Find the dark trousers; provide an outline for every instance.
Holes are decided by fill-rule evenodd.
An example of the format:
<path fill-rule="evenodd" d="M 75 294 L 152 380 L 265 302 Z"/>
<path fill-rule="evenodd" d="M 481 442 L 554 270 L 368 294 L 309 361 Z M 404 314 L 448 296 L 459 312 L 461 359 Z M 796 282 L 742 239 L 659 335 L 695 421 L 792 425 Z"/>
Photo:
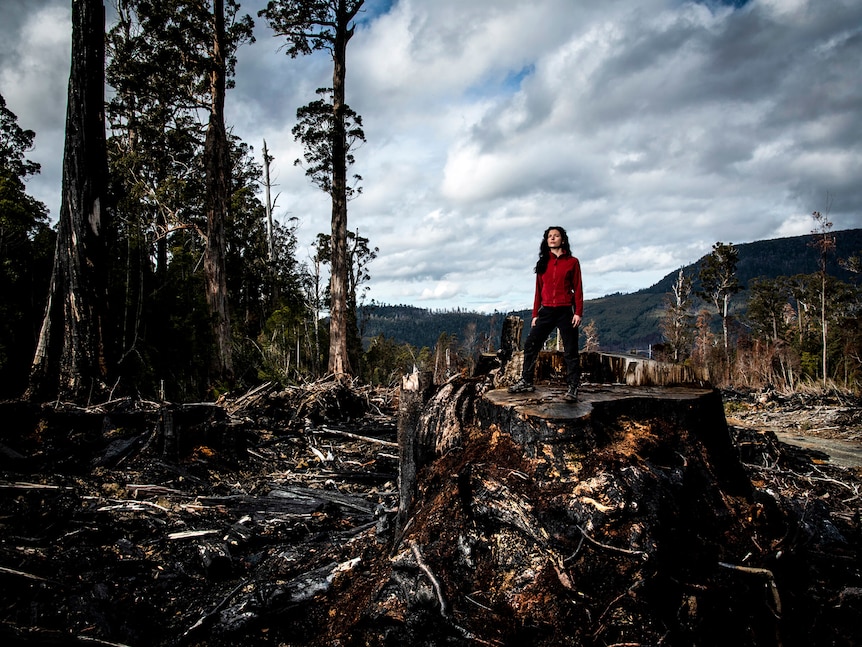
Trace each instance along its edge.
<path fill-rule="evenodd" d="M 578 346 L 578 338 L 579 328 L 572 325 L 573 310 L 572 306 L 554 307 L 548 307 L 542 306 L 539 310 L 535 325 L 532 326 L 525 343 L 522 378 L 529 383 L 533 383 L 535 367 L 539 352 L 555 327 L 558 329 L 563 343 L 566 368 L 566 381 L 569 386 L 578 386 L 580 381 L 580 370 Z"/>

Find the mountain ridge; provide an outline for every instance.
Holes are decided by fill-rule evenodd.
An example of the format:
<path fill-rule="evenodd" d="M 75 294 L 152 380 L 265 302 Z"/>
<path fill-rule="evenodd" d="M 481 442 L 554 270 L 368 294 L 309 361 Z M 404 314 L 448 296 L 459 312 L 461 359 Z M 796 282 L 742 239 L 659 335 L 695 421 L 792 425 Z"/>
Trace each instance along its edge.
<path fill-rule="evenodd" d="M 441 334 L 445 333 L 462 341 L 469 334 L 490 339 L 490 347 L 498 349 L 500 329 L 504 316 L 515 315 L 527 319 L 530 313 L 529 309 L 502 313 L 487 314 L 467 311 L 457 308 L 451 311 L 433 311 L 409 305 L 372 304 L 361 309 L 360 318 L 365 342 L 380 335 L 419 348 L 426 347 L 433 348 Z M 595 322 L 601 349 L 612 351 L 642 350 L 663 340 L 658 325 L 665 295 L 669 294 L 678 273 L 678 268 L 650 286 L 631 293 L 617 293 L 584 301 L 584 323 Z M 747 287 L 751 279 L 814 273 L 819 270 L 819 254 L 812 244 L 817 234 L 761 240 L 734 245 L 738 252 L 737 277 L 745 291 L 734 297 L 733 305 L 736 315 L 744 312 L 743 304 L 747 301 Z M 852 282 L 852 275 L 837 262 L 862 252 L 862 228 L 830 232 L 836 239 L 836 249 L 827 262 L 827 273 L 845 282 Z M 696 290 L 699 269 L 707 255 L 681 268 L 686 274 L 694 277 Z"/>

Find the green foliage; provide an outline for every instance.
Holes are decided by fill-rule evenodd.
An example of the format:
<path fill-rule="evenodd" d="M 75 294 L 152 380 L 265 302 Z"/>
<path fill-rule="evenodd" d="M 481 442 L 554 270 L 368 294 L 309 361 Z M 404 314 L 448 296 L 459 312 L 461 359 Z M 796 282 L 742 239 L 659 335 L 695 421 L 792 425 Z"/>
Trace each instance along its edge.
<path fill-rule="evenodd" d="M 292 58 L 321 50 L 331 50 L 335 47 L 336 33 L 333 0 L 270 0 L 265 9 L 258 12 L 258 16 L 266 18 L 270 26 L 277 35 L 285 36 L 287 41 L 286 53 Z M 340 18 L 345 24 L 354 18 L 366 0 L 343 0 L 339 8 L 345 14 Z"/>
<path fill-rule="evenodd" d="M 0 171 L 5 176 L 11 178 L 17 178 L 22 181 L 28 176 L 38 174 L 41 165 L 25 158 L 25 153 L 31 149 L 35 135 L 34 131 L 21 128 L 18 124 L 16 115 L 8 109 L 4 98 L 0 94 Z"/>
<path fill-rule="evenodd" d="M 389 386 L 398 386 L 401 376 L 409 374 L 413 371 L 414 366 L 420 370 L 426 370 L 430 359 L 430 352 L 427 346 L 418 351 L 412 344 L 400 343 L 383 335 L 379 335 L 370 340 L 364 356 L 362 378 L 367 384 Z"/>
<path fill-rule="evenodd" d="M 43 315 L 53 261 L 55 232 L 48 227 L 46 206 L 26 193 L 25 178 L 39 172 L 39 165 L 25 158 L 36 135 L 32 131 L 22 129 L 18 124 L 16 115 L 7 109 L 4 98 L 0 94 L 0 296 L 0 397 L 18 396 L 23 392 L 34 353 L 35 343 Z"/>
<path fill-rule="evenodd" d="M 820 360 L 820 356 L 819 351 L 812 352 L 806 351 L 801 352 L 801 368 L 804 375 L 813 378 L 817 378 L 819 374 Z"/>
<path fill-rule="evenodd" d="M 704 258 L 701 264 L 699 275 L 701 287 L 698 294 L 713 305 L 719 313 L 726 313 L 728 300 L 742 289 L 736 270 L 739 254 L 738 250 L 731 244 L 718 242 L 713 245 L 713 251 Z"/>
<path fill-rule="evenodd" d="M 329 98 L 319 99 L 299 108 L 297 112 L 297 124 L 291 129 L 295 139 L 303 144 L 306 176 L 321 190 L 331 195 L 333 191 L 333 138 L 336 116 L 336 110 L 331 99 L 332 90 L 328 87 L 316 90 L 319 95 L 329 95 Z M 365 141 L 361 116 L 346 105 L 342 105 L 338 111 L 344 129 L 345 145 L 345 161 L 348 168 L 355 162 L 355 157 L 351 151 L 358 143 Z M 345 186 L 346 198 L 349 199 L 362 192 L 358 184 L 362 178 L 358 175 L 354 175 L 355 186 Z M 296 160 L 295 165 L 302 166 L 301 160 Z"/>
<path fill-rule="evenodd" d="M 305 320 L 305 311 L 282 307 L 271 314 L 258 338 L 261 360 L 258 364 L 258 378 L 265 380 L 271 380 L 284 384 L 294 381 L 303 373 L 303 366 L 301 352 L 302 333 Z"/>
<path fill-rule="evenodd" d="M 791 294 L 787 277 L 764 278 L 753 278 L 749 285 L 749 295 L 746 318 L 750 326 L 752 334 L 755 338 L 775 341 L 786 336 L 789 323 L 787 311 Z"/>

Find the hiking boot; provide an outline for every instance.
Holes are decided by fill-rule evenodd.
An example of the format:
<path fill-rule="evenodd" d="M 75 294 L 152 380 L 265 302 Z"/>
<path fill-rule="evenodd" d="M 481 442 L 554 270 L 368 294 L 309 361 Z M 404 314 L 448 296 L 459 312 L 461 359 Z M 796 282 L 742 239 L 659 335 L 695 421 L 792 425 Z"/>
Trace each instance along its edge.
<path fill-rule="evenodd" d="M 532 392 L 535 390 L 534 385 L 521 378 L 515 383 L 508 387 L 508 393 L 517 393 Z"/>
<path fill-rule="evenodd" d="M 569 386 L 567 391 L 564 396 L 564 400 L 571 402 L 576 402 L 578 399 L 578 386 Z"/>

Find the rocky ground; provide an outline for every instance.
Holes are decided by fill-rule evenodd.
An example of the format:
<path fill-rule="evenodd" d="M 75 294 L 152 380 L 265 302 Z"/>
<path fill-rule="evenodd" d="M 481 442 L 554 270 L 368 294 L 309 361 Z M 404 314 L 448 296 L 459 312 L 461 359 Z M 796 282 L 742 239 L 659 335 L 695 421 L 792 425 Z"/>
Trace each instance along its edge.
<path fill-rule="evenodd" d="M 745 470 L 757 493 L 742 517 L 726 525 L 744 534 L 724 539 L 738 549 L 738 560 L 706 575 L 694 569 L 703 562 L 695 544 L 682 545 L 643 566 L 638 551 L 620 550 L 622 540 L 650 537 L 647 509 L 638 510 L 641 537 L 631 517 L 612 515 L 630 508 L 620 489 L 613 504 L 602 482 L 621 489 L 635 472 L 659 485 L 678 471 L 671 456 L 643 464 L 642 450 L 631 444 L 626 455 L 611 454 L 595 459 L 589 487 L 572 500 L 572 488 L 532 482 L 528 465 L 511 441 L 487 430 L 470 430 L 463 451 L 447 453 L 423 477 L 418 490 L 429 503 L 406 529 L 395 529 L 398 496 L 397 393 L 330 383 L 280 391 L 270 386 L 221 403 L 168 409 L 154 403 L 121 401 L 90 409 L 3 403 L 0 414 L 0 614 L 0 636 L 5 644 L 56 645 L 521 645 L 683 645 L 685 635 L 716 646 L 721 624 L 741 616 L 758 622 L 736 627 L 741 645 L 862 645 L 862 531 L 860 527 L 862 469 L 833 464 L 826 452 L 781 442 L 775 432 L 859 443 L 862 406 L 850 398 L 725 394 L 725 409 Z M 566 500 L 607 516 L 616 529 L 597 539 L 601 526 L 574 528 L 559 502 Z M 670 592 L 684 591 L 683 606 L 654 610 Z M 613 593 L 612 578 L 637 574 L 630 590 Z M 768 555 L 768 569 L 746 565 L 746 553 Z M 514 556 L 557 567 L 525 572 Z M 518 588 L 518 596 L 504 601 L 497 592 Z M 542 511 L 540 500 L 558 502 Z M 481 580 L 487 586 L 460 590 Z M 555 627 L 540 620 L 553 614 Z"/>

